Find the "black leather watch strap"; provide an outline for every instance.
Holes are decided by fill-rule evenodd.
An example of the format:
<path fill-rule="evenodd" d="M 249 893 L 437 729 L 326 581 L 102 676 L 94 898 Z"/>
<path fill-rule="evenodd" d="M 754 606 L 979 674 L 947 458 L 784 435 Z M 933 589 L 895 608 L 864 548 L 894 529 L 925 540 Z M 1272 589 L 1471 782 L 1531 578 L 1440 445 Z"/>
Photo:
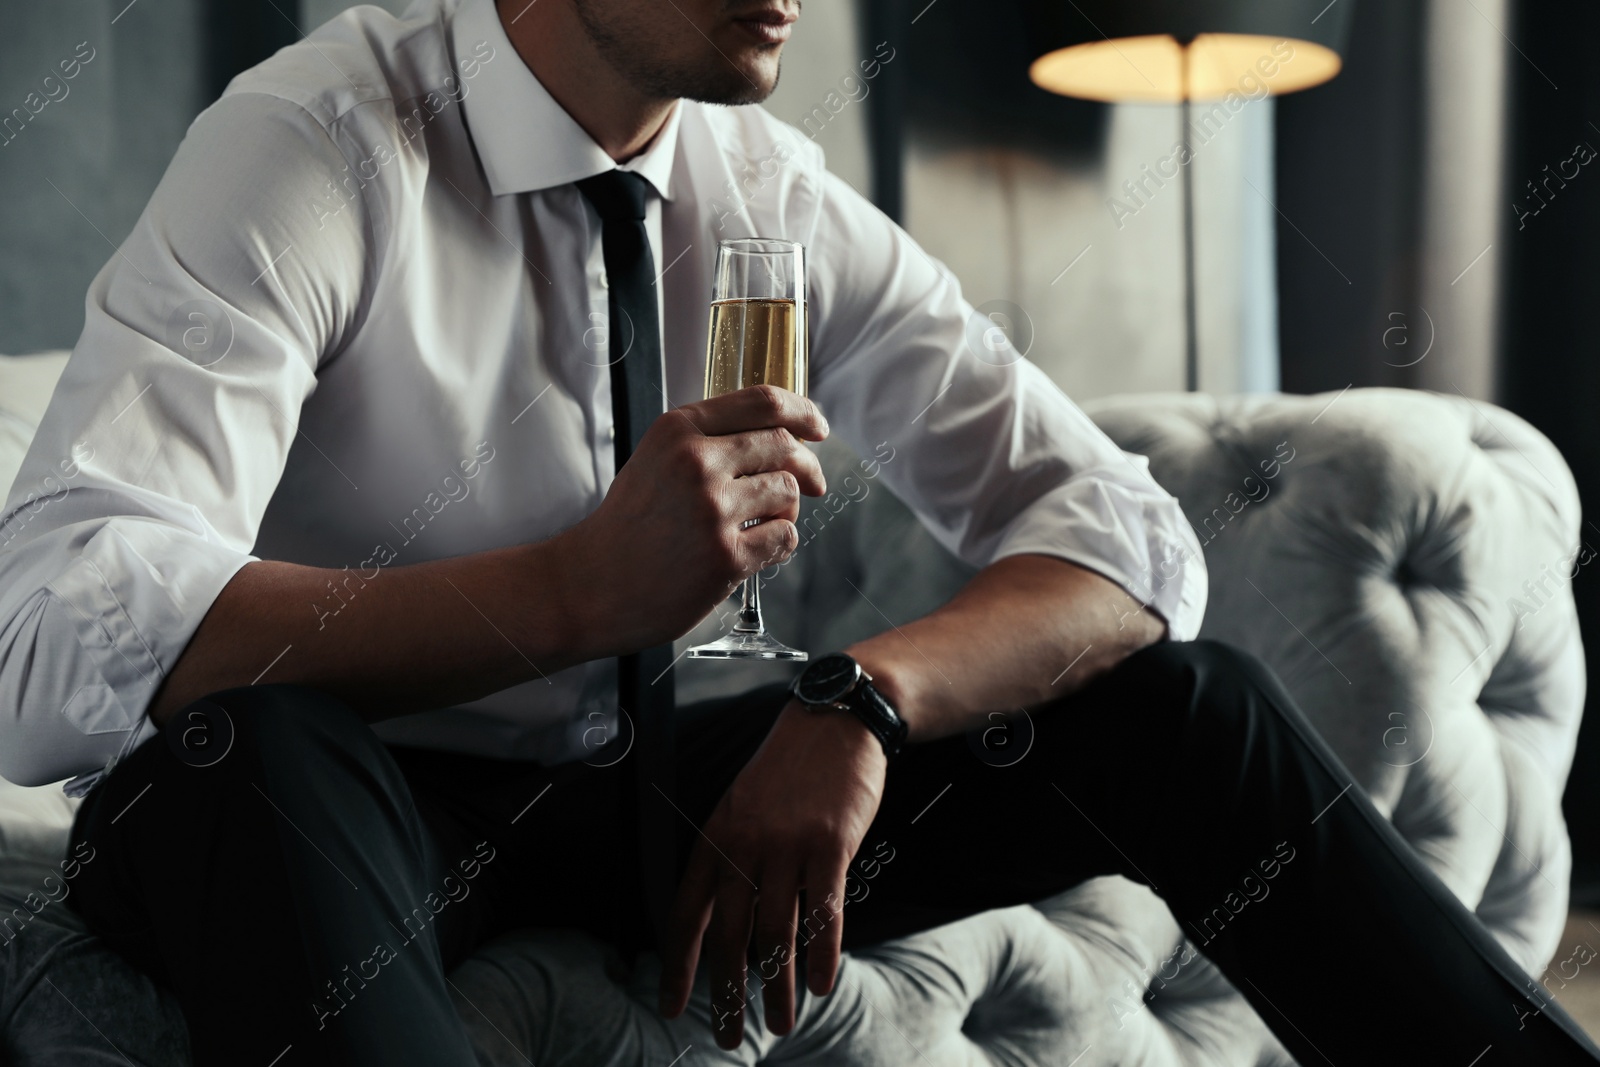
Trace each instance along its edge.
<path fill-rule="evenodd" d="M 791 692 L 812 711 L 839 709 L 855 715 L 881 743 L 886 755 L 893 757 L 903 747 L 909 727 L 889 700 L 872 684 L 872 679 L 849 654 L 835 651 L 811 662 L 792 683 Z"/>
<path fill-rule="evenodd" d="M 903 747 L 908 730 L 908 725 L 882 693 L 868 679 L 864 679 L 839 702 L 851 712 L 878 738 L 886 754 L 891 757 L 897 754 Z"/>

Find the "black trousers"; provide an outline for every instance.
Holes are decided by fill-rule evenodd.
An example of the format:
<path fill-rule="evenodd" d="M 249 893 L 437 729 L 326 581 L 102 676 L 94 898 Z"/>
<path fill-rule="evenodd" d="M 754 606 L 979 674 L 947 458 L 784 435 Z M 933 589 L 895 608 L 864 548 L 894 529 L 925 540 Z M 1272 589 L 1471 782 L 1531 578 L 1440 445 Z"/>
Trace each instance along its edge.
<path fill-rule="evenodd" d="M 913 747 L 891 764 L 882 805 L 852 869 L 861 886 L 841 912 L 847 947 L 939 925 L 984 909 L 1038 900 L 1099 874 L 1117 873 L 1152 886 L 1201 950 L 1221 967 L 1301 1064 L 1428 1063 L 1459 1065 L 1596 1063 L 1600 1051 L 1520 968 L 1378 814 L 1262 663 L 1222 644 L 1164 643 L 1133 656 L 1083 690 L 976 744 L 964 736 Z M 96 931 L 179 996 L 200 1067 L 253 1063 L 306 1064 L 468 1066 L 476 1063 L 449 998 L 446 973 L 489 936 L 521 925 L 576 926 L 610 937 L 639 903 L 620 799 L 632 762 L 552 767 L 384 746 L 348 706 L 317 692 L 287 685 L 220 692 L 185 712 L 123 762 L 83 802 L 72 837 L 96 848 L 69 899 Z M 681 711 L 678 772 L 682 855 L 785 701 L 779 688 Z"/>

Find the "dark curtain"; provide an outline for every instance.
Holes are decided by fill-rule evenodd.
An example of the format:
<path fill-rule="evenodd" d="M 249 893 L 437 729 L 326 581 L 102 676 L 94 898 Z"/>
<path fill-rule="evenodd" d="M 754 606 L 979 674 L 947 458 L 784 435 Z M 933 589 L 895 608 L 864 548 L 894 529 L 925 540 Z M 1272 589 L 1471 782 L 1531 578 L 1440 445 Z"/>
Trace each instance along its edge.
<path fill-rule="evenodd" d="M 1102 150 L 1108 110 L 1104 104 L 1065 98 L 1036 88 L 1026 74 L 1031 58 L 1021 6 L 1014 0 L 866 0 L 859 6 L 864 41 L 888 41 L 906 61 L 886 67 L 877 90 L 868 98 L 872 199 L 890 218 L 904 220 L 904 153 L 908 137 L 961 144 L 1020 148 L 1068 163 L 1087 164 Z"/>
<path fill-rule="evenodd" d="M 1600 149 L 1600 8 L 1592 4 L 1515 3 L 1510 38 L 1522 52 L 1511 56 L 1506 177 L 1507 204 L 1502 229 L 1505 271 L 1498 383 L 1501 402 L 1549 435 L 1571 465 L 1584 503 L 1600 498 L 1600 356 L 1595 328 L 1600 301 L 1600 158 L 1580 165 L 1575 148 Z M 1574 589 L 1589 662 L 1589 702 L 1565 799 L 1566 813 L 1575 848 L 1574 903 L 1600 907 L 1600 705 L 1600 582 L 1591 563 L 1574 576 Z M 1586 519 L 1582 532 L 1585 544 L 1600 551 L 1600 528 Z"/>
<path fill-rule="evenodd" d="M 883 68 L 878 89 L 868 97 L 868 147 L 871 176 L 870 198 L 882 211 L 897 222 L 904 219 L 904 147 L 906 98 L 909 79 L 902 63 Z M 869 0 L 858 7 L 864 54 L 877 42 L 904 40 L 912 17 L 907 0 Z"/>
<path fill-rule="evenodd" d="M 1277 234 L 1282 389 L 1294 393 L 1336 391 L 1346 387 L 1414 385 L 1411 373 L 1382 344 L 1387 314 L 1417 306 L 1423 162 L 1425 3 L 1355 3 L 1344 70 L 1324 86 L 1278 98 L 1275 123 L 1277 205 L 1281 213 Z"/>
<path fill-rule="evenodd" d="M 209 0 L 205 9 L 204 26 L 208 46 L 204 54 L 208 102 L 219 97 L 232 77 L 264 60 L 281 48 L 297 41 L 313 26 L 300 27 L 300 0 Z"/>

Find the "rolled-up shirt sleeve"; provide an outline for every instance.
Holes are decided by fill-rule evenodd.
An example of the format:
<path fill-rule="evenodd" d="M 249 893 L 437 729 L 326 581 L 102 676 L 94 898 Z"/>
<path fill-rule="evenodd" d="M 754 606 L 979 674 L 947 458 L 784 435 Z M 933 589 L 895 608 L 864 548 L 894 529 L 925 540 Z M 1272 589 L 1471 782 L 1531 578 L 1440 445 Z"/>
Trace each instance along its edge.
<path fill-rule="evenodd" d="M 978 317 L 952 274 L 842 180 L 823 173 L 811 251 L 812 391 L 840 437 L 881 468 L 881 477 L 950 551 L 977 567 L 1017 553 L 1039 553 L 1065 559 L 1101 574 L 1165 619 L 1172 639 L 1192 639 L 1198 633 L 1207 598 L 1207 576 L 1199 542 L 1176 500 L 1153 480 L 1144 457 L 1122 452 L 1044 373 L 1013 348 L 1007 323 Z"/>
<path fill-rule="evenodd" d="M 262 93 L 229 94 L 197 118 L 135 229 L 95 279 L 87 297 L 85 325 L 0 515 L 0 774 L 17 784 L 40 784 L 76 776 L 79 789 L 156 730 L 146 716 L 150 702 L 222 588 L 249 561 L 261 517 L 283 471 L 302 403 L 315 387 L 318 361 L 347 327 L 359 295 L 367 209 L 357 202 L 330 218 L 328 184 L 345 166 L 344 155 L 319 120 L 298 105 Z"/>

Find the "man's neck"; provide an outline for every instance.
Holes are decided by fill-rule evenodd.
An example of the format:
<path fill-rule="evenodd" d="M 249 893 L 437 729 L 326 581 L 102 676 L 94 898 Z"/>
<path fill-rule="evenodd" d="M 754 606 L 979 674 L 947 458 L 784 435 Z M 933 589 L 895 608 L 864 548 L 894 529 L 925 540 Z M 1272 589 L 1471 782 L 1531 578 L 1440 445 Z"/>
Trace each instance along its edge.
<path fill-rule="evenodd" d="M 509 1 L 496 4 L 504 29 L 516 52 L 558 104 L 619 164 L 643 152 L 665 123 L 677 101 L 644 96 L 632 87 L 600 54 L 569 3 Z"/>

